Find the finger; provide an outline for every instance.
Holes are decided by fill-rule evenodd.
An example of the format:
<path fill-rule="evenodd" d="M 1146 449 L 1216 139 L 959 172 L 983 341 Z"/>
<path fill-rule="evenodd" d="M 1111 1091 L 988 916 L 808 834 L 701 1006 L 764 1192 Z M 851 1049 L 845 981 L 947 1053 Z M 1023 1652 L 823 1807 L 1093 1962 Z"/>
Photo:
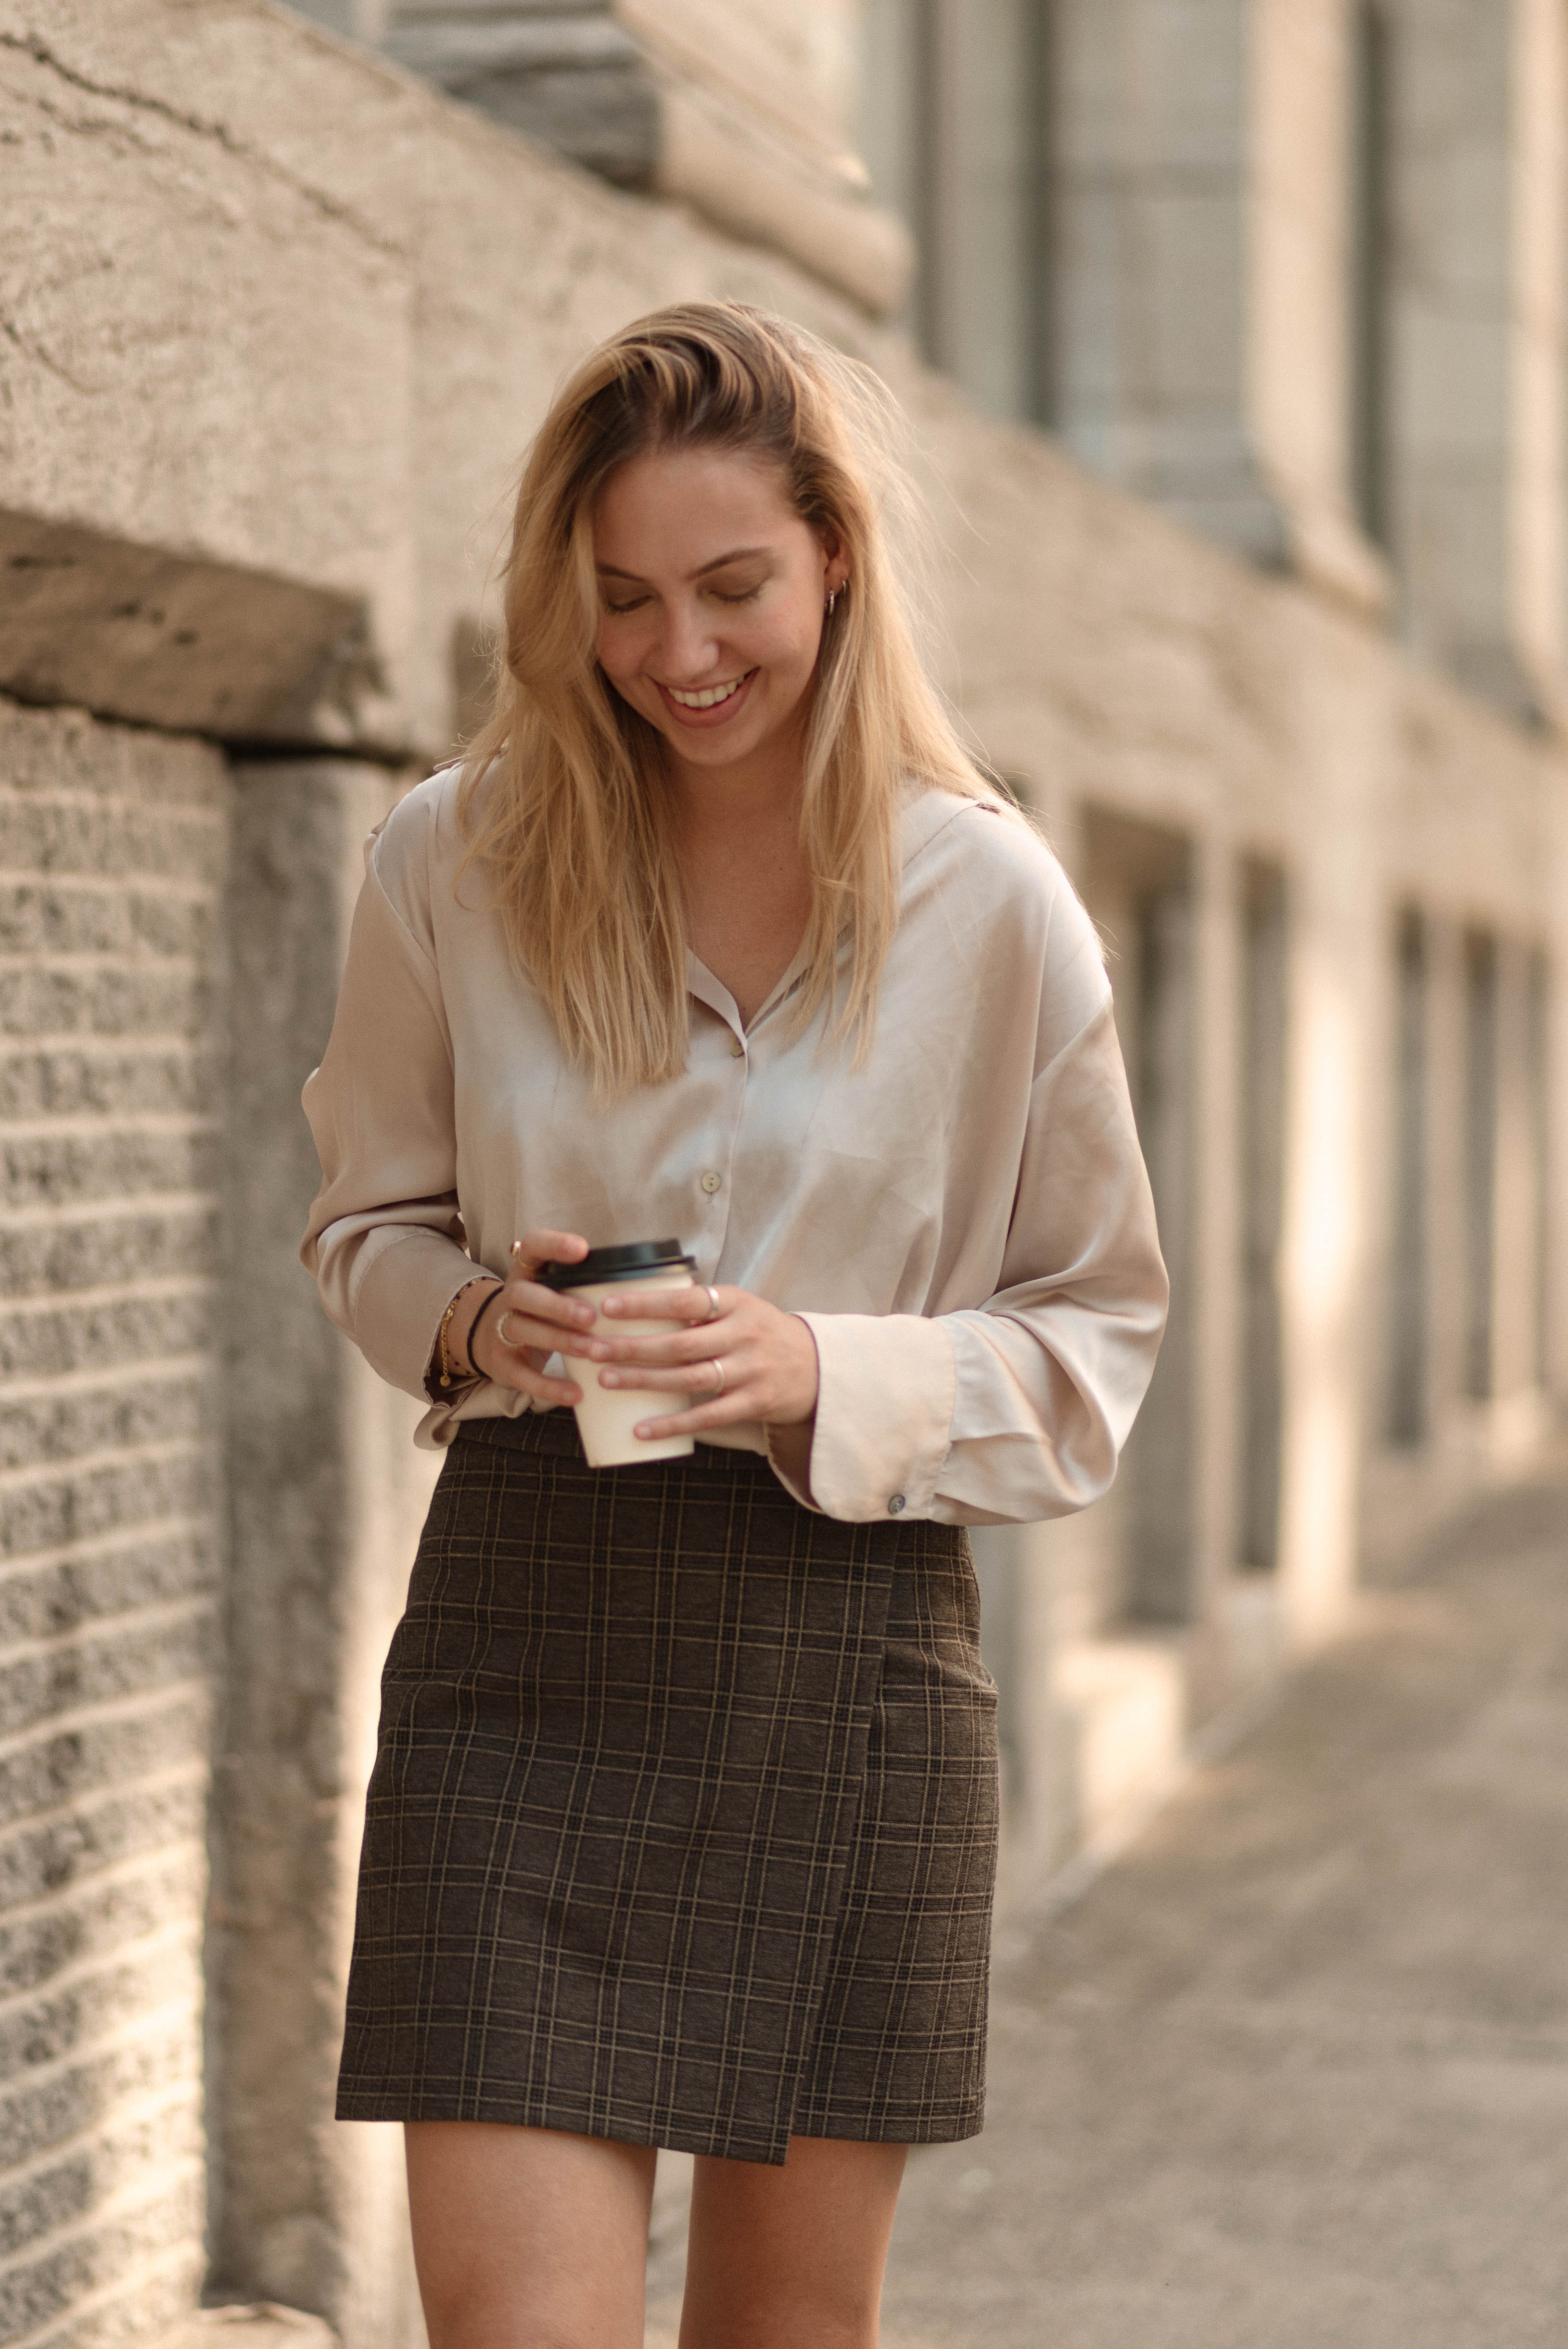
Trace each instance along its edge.
<path fill-rule="evenodd" d="M 626 1388 L 713 1396 L 717 1400 L 720 1393 L 736 1392 L 740 1384 L 729 1361 L 726 1363 L 726 1375 L 722 1386 L 713 1372 L 713 1357 L 679 1369 L 653 1368 L 635 1371 L 600 1371 L 597 1383 L 610 1390 Z"/>
<path fill-rule="evenodd" d="M 674 1287 L 617 1298 L 613 1296 L 605 1299 L 600 1311 L 608 1318 L 663 1319 L 710 1325 L 735 1308 L 736 1293 L 731 1291 L 727 1302 L 725 1290 L 717 1291 L 721 1305 L 717 1315 L 707 1288 Z"/>
<path fill-rule="evenodd" d="M 727 1331 L 720 1325 L 708 1325 L 664 1335 L 610 1336 L 601 1329 L 598 1339 L 607 1349 L 606 1359 L 618 1365 L 676 1368 L 722 1355 L 727 1359 L 754 1349 L 756 1340 L 735 1324 Z"/>
<path fill-rule="evenodd" d="M 542 1265 L 548 1262 L 578 1263 L 589 1251 L 589 1243 L 580 1235 L 541 1228 L 531 1230 L 511 1244 L 510 1268 L 511 1278 L 528 1278 Z"/>
<path fill-rule="evenodd" d="M 758 1418 L 758 1405 L 745 1402 L 744 1391 L 739 1396 L 728 1390 L 722 1397 L 716 1397 L 710 1404 L 695 1405 L 689 1409 L 637 1422 L 633 1429 L 635 1438 L 649 1440 L 688 1433 L 698 1434 L 707 1429 Z"/>
<path fill-rule="evenodd" d="M 552 1347 L 566 1337 L 573 1338 L 582 1351 L 581 1333 L 592 1327 L 595 1318 L 593 1306 L 523 1278 L 507 1282 L 497 1310 L 512 1317 L 511 1327 L 514 1330 L 527 1323 L 545 1329 Z M 524 1344 L 537 1341 L 508 1336 L 507 1344 Z"/>
<path fill-rule="evenodd" d="M 576 1381 L 549 1377 L 524 1360 L 503 1360 L 492 1382 L 551 1405 L 571 1405 L 582 1401 L 582 1389 Z"/>
<path fill-rule="evenodd" d="M 609 1349 L 600 1340 L 585 1334 L 581 1329 L 572 1329 L 529 1315 L 517 1307 L 501 1306 L 492 1316 L 496 1338 L 508 1352 L 541 1351 L 545 1354 L 570 1351 L 574 1358 L 604 1361 L 610 1360 Z"/>

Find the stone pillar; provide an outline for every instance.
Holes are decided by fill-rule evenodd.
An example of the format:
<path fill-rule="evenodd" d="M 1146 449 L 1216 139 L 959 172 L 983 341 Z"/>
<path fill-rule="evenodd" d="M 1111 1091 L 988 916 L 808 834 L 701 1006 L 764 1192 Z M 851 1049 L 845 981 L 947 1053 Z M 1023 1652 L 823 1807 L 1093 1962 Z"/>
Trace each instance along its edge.
<path fill-rule="evenodd" d="M 214 2284 L 225 2295 L 274 2300 L 328 2317 L 349 2349 L 404 2349 L 422 2339 L 407 2244 L 399 2132 L 395 2126 L 339 2125 L 331 2117 L 364 1792 L 372 1756 L 379 1663 L 398 1611 L 436 1463 L 408 1443 L 418 1406 L 383 1386 L 325 1319 L 295 1253 L 319 1172 L 297 1096 L 328 1035 L 366 833 L 397 795 L 386 771 L 343 761 L 239 765 L 229 924 L 233 1001 L 223 1321 L 229 1353 L 230 1575 L 226 1682 L 215 1794 L 213 1925 L 210 1954 Z"/>
<path fill-rule="evenodd" d="M 1289 535 L 1274 493 L 1257 466 L 1248 413 L 1247 234 L 1248 5 L 1243 0 L 1060 0 L 1055 16 L 1053 150 L 1049 200 L 1057 293 L 1052 325 L 1055 424 L 1079 460 L 1241 554 L 1271 565 L 1288 559 Z"/>
<path fill-rule="evenodd" d="M 1367 826 L 1367 777 L 1385 716 L 1377 696 L 1343 673 L 1301 679 L 1296 723 L 1313 752 L 1300 787 L 1312 794 L 1315 827 L 1299 843 L 1293 873 L 1286 979 L 1290 1015 L 1286 1071 L 1281 1263 L 1283 1424 L 1278 1575 L 1283 1619 L 1294 1640 L 1310 1641 L 1326 1632 L 1343 1614 L 1357 1571 L 1361 1468 L 1371 1324 L 1369 1213 L 1377 1192 L 1368 1181 L 1375 1102 L 1387 1098 L 1387 1064 L 1376 1041 L 1389 1033 L 1387 935 Z"/>
<path fill-rule="evenodd" d="M 1472 689 L 1518 715 L 1563 707 L 1562 371 L 1563 363 L 1563 157 L 1564 91 L 1562 16 L 1555 0 L 1389 0 L 1393 241 L 1388 521 L 1405 630 L 1411 644 Z"/>

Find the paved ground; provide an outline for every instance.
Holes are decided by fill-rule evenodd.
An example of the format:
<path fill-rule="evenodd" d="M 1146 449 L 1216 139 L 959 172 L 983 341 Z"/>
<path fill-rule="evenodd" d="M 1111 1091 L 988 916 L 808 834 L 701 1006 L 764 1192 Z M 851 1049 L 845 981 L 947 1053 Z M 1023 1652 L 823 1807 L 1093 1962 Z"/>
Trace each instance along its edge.
<path fill-rule="evenodd" d="M 1077 1906 L 1051 1920 L 1013 1920 L 1001 1937 L 994 1984 L 989 2122 L 982 2139 L 913 2158 L 887 2282 L 883 2349 L 1562 2349 L 1568 2344 L 1568 1483 L 1495 1499 L 1426 1553 L 1408 1578 L 1368 1595 L 1356 1633 L 1302 1672 L 1267 1722 L 1222 1763 L 1204 1771 Z M 655 2261 L 649 2343 L 673 2343 L 679 2261 L 673 2245 Z"/>

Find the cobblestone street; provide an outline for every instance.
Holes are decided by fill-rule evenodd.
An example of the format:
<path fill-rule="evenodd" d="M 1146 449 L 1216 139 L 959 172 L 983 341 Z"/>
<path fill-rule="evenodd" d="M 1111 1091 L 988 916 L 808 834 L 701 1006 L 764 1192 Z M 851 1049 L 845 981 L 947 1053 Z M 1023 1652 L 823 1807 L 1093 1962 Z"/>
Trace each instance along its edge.
<path fill-rule="evenodd" d="M 1199 1773 L 1134 1847 L 1067 1911 L 1003 1927 L 994 1986 L 989 2126 L 979 2141 L 913 2158 L 888 2277 L 883 2349 L 1520 2349 L 1568 2337 L 1568 1483 L 1496 1497 L 1361 1603 L 1354 1632 L 1300 1672 L 1276 1711 L 1223 1761 Z M 655 2262 L 649 2344 L 673 2344 L 679 2255 L 672 2245 Z"/>

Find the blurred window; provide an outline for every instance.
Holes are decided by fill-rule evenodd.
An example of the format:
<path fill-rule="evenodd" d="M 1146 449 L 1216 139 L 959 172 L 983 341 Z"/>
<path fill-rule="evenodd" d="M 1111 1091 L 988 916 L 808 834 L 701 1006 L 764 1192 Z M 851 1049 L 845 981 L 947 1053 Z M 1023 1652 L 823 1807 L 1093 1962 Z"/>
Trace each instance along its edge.
<path fill-rule="evenodd" d="M 1048 0 L 863 0 L 861 147 L 875 193 L 908 222 L 920 254 L 908 318 L 924 356 L 994 413 L 1049 422 L 1052 404 L 1049 158 L 1051 10 Z"/>
<path fill-rule="evenodd" d="M 1535 949 L 1529 957 L 1526 994 L 1528 1075 L 1533 1210 L 1532 1239 L 1532 1374 L 1536 1384 L 1545 1390 L 1550 1372 L 1547 1344 L 1549 1286 L 1549 1148 L 1550 1108 L 1548 1092 L 1550 968 L 1546 954 Z"/>
<path fill-rule="evenodd" d="M 1085 901 L 1107 944 L 1118 1026 L 1171 1284 L 1171 1318 L 1152 1381 L 1126 1451 L 1120 1503 L 1124 1554 L 1119 1564 L 1122 1611 L 1135 1619 L 1179 1624 L 1192 1615 L 1193 1383 L 1191 1279 L 1194 1162 L 1193 1084 L 1192 860 L 1190 842 L 1180 832 L 1092 808 L 1086 812 Z"/>
<path fill-rule="evenodd" d="M 1385 9 L 1371 0 L 1359 0 L 1351 11 L 1348 146 L 1349 442 L 1351 498 L 1356 515 L 1367 537 L 1386 550 L 1389 543 L 1387 438 L 1387 434 L 1392 78 L 1391 33 Z"/>
<path fill-rule="evenodd" d="M 1277 1558 L 1282 1417 L 1282 1329 L 1278 1268 L 1283 1220 L 1287 1022 L 1287 894 L 1284 872 L 1276 863 L 1248 857 L 1241 873 L 1241 1034 L 1240 1108 L 1242 1297 L 1239 1557 L 1248 1570 L 1272 1571 Z"/>
<path fill-rule="evenodd" d="M 1387 1437 L 1395 1445 L 1414 1446 L 1424 1441 L 1429 1432 L 1428 1315 L 1429 1311 L 1428 1161 L 1429 942 L 1425 919 L 1416 908 L 1407 908 L 1398 918 L 1396 939 L 1396 979 L 1392 1224 L 1389 1250 Z"/>
<path fill-rule="evenodd" d="M 1472 1400 L 1488 1400 L 1493 1392 L 1493 1311 L 1499 1073 L 1498 1034 L 1499 960 L 1497 941 L 1490 932 L 1470 931 L 1464 939 L 1465 1061 L 1464 1113 L 1463 1322 L 1462 1390 Z"/>

